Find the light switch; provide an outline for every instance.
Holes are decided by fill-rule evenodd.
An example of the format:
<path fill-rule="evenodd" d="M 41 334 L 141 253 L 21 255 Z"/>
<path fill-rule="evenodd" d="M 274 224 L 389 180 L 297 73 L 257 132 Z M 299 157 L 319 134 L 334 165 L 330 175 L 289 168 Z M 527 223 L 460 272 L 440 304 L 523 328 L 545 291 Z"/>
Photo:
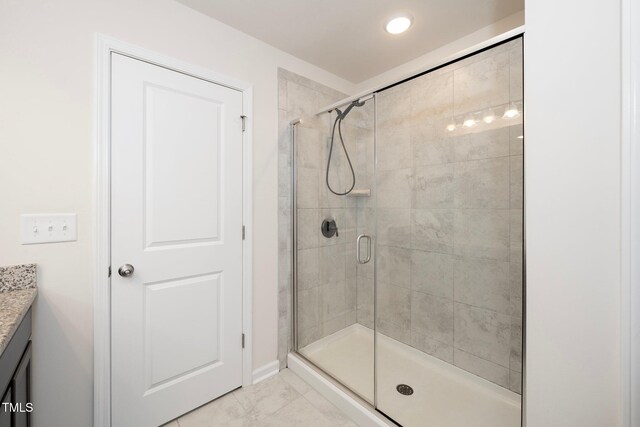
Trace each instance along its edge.
<path fill-rule="evenodd" d="M 21 244 L 34 244 L 73 241 L 77 241 L 77 229 L 76 214 L 23 214 L 20 219 L 21 225 Z"/>

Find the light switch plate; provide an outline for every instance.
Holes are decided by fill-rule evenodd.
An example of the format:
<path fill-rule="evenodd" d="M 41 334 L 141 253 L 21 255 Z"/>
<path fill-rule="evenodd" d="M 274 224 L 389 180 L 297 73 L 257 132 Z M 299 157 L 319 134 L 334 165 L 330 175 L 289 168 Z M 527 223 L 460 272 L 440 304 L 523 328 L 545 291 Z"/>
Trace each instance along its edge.
<path fill-rule="evenodd" d="M 25 214 L 21 215 L 21 244 L 34 244 L 60 242 L 77 241 L 77 228 L 76 213 L 72 214 Z"/>

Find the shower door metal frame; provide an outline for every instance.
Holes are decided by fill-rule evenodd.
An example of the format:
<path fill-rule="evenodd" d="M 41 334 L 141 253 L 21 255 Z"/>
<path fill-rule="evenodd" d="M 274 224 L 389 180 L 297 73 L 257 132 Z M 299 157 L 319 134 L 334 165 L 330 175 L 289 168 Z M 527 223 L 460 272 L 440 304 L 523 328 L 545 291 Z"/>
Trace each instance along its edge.
<path fill-rule="evenodd" d="M 297 298 L 298 277 L 297 272 L 297 178 L 296 155 L 296 127 L 301 123 L 301 119 L 299 118 L 290 121 L 290 139 L 291 143 L 290 154 L 291 180 L 290 188 L 291 210 L 291 227 L 292 231 L 291 236 L 291 249 L 292 253 L 291 260 L 291 331 L 292 335 L 291 338 L 292 350 L 298 355 L 298 321 Z"/>

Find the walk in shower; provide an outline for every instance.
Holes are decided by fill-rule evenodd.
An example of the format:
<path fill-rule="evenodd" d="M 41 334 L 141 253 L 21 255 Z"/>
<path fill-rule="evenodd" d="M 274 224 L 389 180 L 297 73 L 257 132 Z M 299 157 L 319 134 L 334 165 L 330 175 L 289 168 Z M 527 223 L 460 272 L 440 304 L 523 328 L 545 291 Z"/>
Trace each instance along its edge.
<path fill-rule="evenodd" d="M 515 38 L 361 98 L 291 122 L 292 340 L 292 350 L 384 415 L 402 426 L 470 426 L 513 427 L 521 425 L 523 306 L 523 123 L 522 38 Z"/>

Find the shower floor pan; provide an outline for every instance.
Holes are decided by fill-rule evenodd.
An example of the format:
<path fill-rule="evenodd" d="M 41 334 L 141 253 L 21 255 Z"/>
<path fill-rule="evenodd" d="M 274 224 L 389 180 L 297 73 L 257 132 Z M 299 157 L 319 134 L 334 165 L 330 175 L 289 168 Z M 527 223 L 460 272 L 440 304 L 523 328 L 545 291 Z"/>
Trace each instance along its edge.
<path fill-rule="evenodd" d="M 519 427 L 521 423 L 521 399 L 519 395 L 481 378 L 381 334 L 378 334 L 378 408 L 404 427 L 432 426 L 436 427 Z M 370 402 L 374 400 L 374 361 L 373 357 L 374 331 L 359 324 L 355 324 L 300 349 L 300 353 L 333 377 L 338 379 L 351 390 Z M 414 391 L 411 395 L 402 395 L 396 388 L 401 384 L 409 385 Z"/>

